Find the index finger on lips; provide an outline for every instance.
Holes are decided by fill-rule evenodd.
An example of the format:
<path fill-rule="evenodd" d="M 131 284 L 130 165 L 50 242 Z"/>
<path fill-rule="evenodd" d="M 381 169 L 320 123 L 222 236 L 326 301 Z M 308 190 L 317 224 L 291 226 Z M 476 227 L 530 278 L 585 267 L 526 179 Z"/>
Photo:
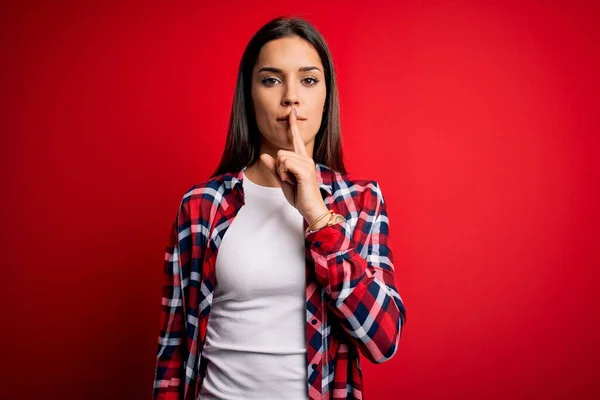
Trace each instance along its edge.
<path fill-rule="evenodd" d="M 293 148 L 295 153 L 300 155 L 307 156 L 307 151 L 299 132 L 296 116 L 296 109 L 292 108 L 289 115 L 289 120 L 290 132 L 292 139 Z"/>

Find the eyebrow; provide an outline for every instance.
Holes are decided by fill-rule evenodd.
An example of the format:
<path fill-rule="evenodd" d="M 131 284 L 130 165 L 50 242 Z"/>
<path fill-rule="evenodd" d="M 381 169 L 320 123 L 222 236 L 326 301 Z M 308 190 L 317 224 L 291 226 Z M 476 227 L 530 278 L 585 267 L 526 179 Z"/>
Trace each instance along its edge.
<path fill-rule="evenodd" d="M 259 72 L 264 71 L 276 73 L 282 73 L 283 71 L 284 70 L 278 68 L 272 67 L 262 67 L 256 72 L 261 73 Z M 322 72 L 318 67 L 314 66 L 306 66 L 298 68 L 298 71 L 303 72 L 314 70 L 318 70 Z"/>

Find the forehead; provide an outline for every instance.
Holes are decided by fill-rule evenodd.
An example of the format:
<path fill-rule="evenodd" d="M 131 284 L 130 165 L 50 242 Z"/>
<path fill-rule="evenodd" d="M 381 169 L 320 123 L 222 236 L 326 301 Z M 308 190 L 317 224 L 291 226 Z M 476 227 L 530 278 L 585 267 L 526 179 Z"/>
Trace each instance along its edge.
<path fill-rule="evenodd" d="M 297 37 L 286 37 L 270 41 L 263 45 L 260 51 L 255 65 L 255 69 L 268 65 L 286 70 L 296 70 L 300 67 L 310 65 L 317 66 L 322 69 L 322 64 L 319 55 L 312 45 L 304 39 Z"/>

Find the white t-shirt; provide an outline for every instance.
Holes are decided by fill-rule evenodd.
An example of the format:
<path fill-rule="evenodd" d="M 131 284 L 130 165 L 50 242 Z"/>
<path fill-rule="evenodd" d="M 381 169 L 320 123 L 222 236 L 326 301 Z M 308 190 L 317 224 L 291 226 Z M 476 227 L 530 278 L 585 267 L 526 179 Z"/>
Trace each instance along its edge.
<path fill-rule="evenodd" d="M 305 264 L 303 217 L 286 199 L 281 188 L 260 186 L 250 181 L 244 173 L 243 178 L 245 202 L 225 234 L 218 251 L 216 262 L 216 285 L 207 327 L 206 339 L 203 354 L 209 361 L 200 393 L 200 399 L 224 399 L 231 400 L 262 399 L 307 399 L 306 335 Z"/>

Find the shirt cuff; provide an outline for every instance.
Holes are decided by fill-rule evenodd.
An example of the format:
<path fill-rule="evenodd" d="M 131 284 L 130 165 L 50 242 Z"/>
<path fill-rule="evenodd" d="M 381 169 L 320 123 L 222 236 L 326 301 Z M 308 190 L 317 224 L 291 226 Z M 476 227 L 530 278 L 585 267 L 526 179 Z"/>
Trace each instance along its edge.
<path fill-rule="evenodd" d="M 344 250 L 343 246 L 347 238 L 344 231 L 347 229 L 347 221 L 343 221 L 323 228 L 314 232 L 305 234 L 305 239 L 311 251 L 324 256 Z"/>

